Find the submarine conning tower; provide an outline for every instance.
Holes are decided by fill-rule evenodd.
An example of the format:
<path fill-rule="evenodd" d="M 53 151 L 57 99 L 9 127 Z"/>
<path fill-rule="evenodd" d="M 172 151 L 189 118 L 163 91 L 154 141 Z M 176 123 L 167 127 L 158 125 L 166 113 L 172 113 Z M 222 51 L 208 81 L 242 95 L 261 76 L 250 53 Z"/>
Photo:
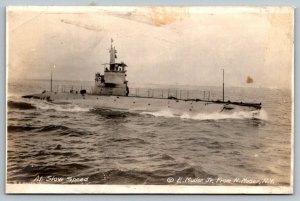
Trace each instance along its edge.
<path fill-rule="evenodd" d="M 113 39 L 111 39 L 111 46 L 109 51 L 110 55 L 110 61 L 107 65 L 107 63 L 103 64 L 104 66 L 104 74 L 102 75 L 98 71 L 95 75 L 95 85 L 93 90 L 93 94 L 98 95 L 107 95 L 124 96 L 128 96 L 129 92 L 129 89 L 127 85 L 128 81 L 126 81 L 126 69 L 124 69 L 128 66 L 123 62 L 118 63 L 116 62 L 117 56 L 117 51 L 113 45 Z"/>

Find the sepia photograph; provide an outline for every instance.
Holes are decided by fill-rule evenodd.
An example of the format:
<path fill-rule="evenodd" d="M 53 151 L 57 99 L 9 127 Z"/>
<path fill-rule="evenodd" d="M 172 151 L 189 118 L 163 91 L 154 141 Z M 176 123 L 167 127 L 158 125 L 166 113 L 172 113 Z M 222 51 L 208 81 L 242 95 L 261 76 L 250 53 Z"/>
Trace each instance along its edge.
<path fill-rule="evenodd" d="M 6 193 L 15 194 L 37 193 L 62 194 L 287 194 L 293 194 L 294 170 L 294 8 L 273 6 L 262 7 L 214 6 L 206 7 L 168 6 L 7 6 L 6 11 L 6 126 Z"/>

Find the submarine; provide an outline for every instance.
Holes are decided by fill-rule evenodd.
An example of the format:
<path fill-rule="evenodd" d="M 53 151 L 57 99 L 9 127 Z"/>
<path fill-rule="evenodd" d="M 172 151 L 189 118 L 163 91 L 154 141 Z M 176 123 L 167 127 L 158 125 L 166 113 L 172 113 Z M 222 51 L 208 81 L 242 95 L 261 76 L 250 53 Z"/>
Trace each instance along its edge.
<path fill-rule="evenodd" d="M 164 110 L 171 111 L 177 115 L 188 114 L 195 115 L 201 113 L 205 114 L 216 113 L 232 114 L 238 112 L 250 112 L 254 117 L 259 114 L 262 107 L 261 103 L 226 101 L 224 99 L 224 69 L 223 72 L 223 100 L 212 100 L 193 98 L 183 98 L 169 95 L 166 97 L 153 97 L 153 95 L 144 96 L 136 94 L 130 96 L 128 82 L 126 76 L 128 66 L 123 62 L 116 62 L 117 55 L 117 51 L 111 38 L 111 46 L 109 50 L 110 58 L 109 63 L 104 63 L 104 73 L 95 72 L 95 82 L 94 86 L 90 92 L 84 89 L 77 91 L 73 90 L 61 92 L 53 92 L 52 87 L 52 70 L 51 73 L 51 82 L 50 91 L 44 90 L 42 93 L 26 95 L 22 96 L 22 98 L 28 98 L 45 100 L 54 104 L 74 104 L 81 107 L 118 110 L 155 112 Z"/>

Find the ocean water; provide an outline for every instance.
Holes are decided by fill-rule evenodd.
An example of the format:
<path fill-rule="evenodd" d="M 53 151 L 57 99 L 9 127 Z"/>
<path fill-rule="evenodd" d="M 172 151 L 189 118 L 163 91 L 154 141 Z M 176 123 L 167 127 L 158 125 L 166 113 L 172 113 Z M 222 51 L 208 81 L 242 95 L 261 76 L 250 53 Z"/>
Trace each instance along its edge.
<path fill-rule="evenodd" d="M 59 105 L 40 100 L 22 99 L 22 95 L 39 92 L 49 88 L 49 81 L 34 81 L 14 82 L 8 83 L 7 128 L 7 183 L 39 183 L 98 184 L 137 184 L 216 185 L 290 185 L 291 169 L 291 93 L 286 90 L 255 88 L 226 88 L 226 99 L 230 98 L 233 101 L 263 102 L 260 117 L 254 118 L 246 113 L 228 115 L 218 114 L 204 114 L 175 116 L 171 111 L 149 112 L 145 111 L 137 112 L 110 110 L 99 108 L 81 108 L 75 105 Z M 192 89 L 191 95 L 201 95 L 203 90 L 211 91 L 211 99 L 216 99 L 221 96 L 221 89 L 216 87 L 171 86 L 180 88 L 184 95 L 186 89 Z M 67 82 L 55 81 L 59 86 L 56 90 L 62 90 L 63 86 L 74 86 L 88 88 L 92 83 Z M 157 91 L 170 88 L 170 86 L 152 85 Z"/>

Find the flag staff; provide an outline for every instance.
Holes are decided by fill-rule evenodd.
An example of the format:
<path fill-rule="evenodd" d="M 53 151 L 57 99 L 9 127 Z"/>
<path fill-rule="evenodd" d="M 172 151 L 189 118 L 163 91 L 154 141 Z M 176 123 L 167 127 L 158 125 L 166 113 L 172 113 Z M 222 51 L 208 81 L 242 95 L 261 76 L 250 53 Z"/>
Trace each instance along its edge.
<path fill-rule="evenodd" d="M 53 80 L 52 81 L 53 70 L 55 67 L 55 63 L 53 67 L 53 69 L 51 66 L 51 71 L 50 84 L 50 92 L 54 91 L 52 90 L 52 86 Z"/>
<path fill-rule="evenodd" d="M 223 103 L 224 101 L 224 69 L 222 69 L 223 73 Z"/>

